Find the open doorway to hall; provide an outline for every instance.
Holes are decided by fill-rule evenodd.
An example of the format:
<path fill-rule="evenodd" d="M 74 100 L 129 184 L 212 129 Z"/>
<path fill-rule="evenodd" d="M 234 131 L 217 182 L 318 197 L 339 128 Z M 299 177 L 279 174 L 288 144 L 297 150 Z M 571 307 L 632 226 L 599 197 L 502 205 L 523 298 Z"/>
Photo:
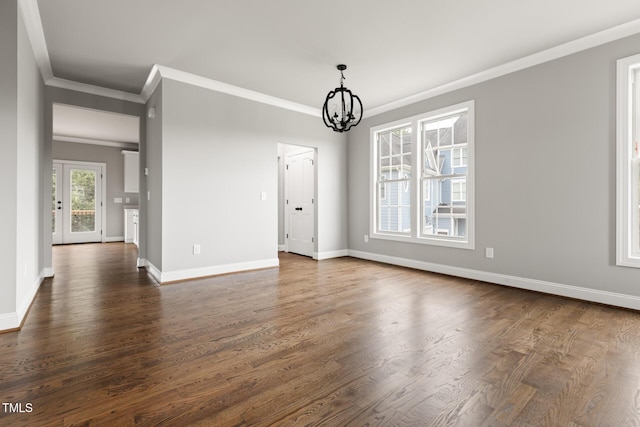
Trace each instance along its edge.
<path fill-rule="evenodd" d="M 279 185 L 278 216 L 278 245 L 279 251 L 294 253 L 315 258 L 317 253 L 317 221 L 316 194 L 317 170 L 316 166 L 317 158 L 315 148 L 285 144 L 278 144 Z"/>
<path fill-rule="evenodd" d="M 138 241 L 131 236 L 136 229 L 133 224 L 128 224 L 129 217 L 134 218 L 128 210 L 137 210 L 139 202 L 139 162 L 140 118 L 136 116 L 59 103 L 52 103 L 52 179 L 51 198 L 52 216 L 51 227 L 53 244 L 129 241 Z"/>

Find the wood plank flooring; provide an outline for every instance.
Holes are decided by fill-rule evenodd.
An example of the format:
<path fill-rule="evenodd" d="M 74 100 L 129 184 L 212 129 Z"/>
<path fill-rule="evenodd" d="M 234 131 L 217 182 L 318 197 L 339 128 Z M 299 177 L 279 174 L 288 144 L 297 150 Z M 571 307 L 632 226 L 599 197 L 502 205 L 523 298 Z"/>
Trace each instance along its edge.
<path fill-rule="evenodd" d="M 21 331 L 0 334 L 0 426 L 15 426 L 307 426 L 640 426 L 640 316 L 637 312 L 348 258 L 319 261 L 282 253 L 280 267 L 160 286 L 135 265 L 136 251 L 132 244 L 111 243 L 54 247 L 55 277 L 42 285 Z"/>

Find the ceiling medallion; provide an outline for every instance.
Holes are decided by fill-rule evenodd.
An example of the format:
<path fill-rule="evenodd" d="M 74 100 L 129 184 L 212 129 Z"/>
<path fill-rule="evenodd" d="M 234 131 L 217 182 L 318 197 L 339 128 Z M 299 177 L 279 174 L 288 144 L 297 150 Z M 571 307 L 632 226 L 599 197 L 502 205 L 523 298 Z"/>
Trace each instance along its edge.
<path fill-rule="evenodd" d="M 325 100 L 323 107 L 323 120 L 326 126 L 331 128 L 337 132 L 345 132 L 358 125 L 362 118 L 363 109 L 360 98 L 343 85 L 344 77 L 343 71 L 347 69 L 347 65 L 341 64 L 336 67 L 341 72 L 340 87 L 329 92 Z"/>

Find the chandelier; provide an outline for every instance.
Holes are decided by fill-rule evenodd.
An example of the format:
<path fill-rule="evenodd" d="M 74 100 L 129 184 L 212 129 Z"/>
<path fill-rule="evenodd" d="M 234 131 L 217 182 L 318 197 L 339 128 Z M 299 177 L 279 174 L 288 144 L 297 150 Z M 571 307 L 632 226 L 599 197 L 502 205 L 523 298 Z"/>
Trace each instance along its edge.
<path fill-rule="evenodd" d="M 323 120 L 326 126 L 331 128 L 337 132 L 346 132 L 352 127 L 356 126 L 361 121 L 363 109 L 360 98 L 343 85 L 344 77 L 343 71 L 347 69 L 347 65 L 341 64 L 336 67 L 341 72 L 340 87 L 329 92 L 325 100 L 323 107 Z"/>

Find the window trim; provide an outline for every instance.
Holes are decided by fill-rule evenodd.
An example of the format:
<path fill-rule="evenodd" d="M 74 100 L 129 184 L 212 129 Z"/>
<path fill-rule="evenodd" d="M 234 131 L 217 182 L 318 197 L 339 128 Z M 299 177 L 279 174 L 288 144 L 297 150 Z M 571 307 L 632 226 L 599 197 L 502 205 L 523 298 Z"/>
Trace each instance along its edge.
<path fill-rule="evenodd" d="M 638 217 L 630 213 L 639 200 L 632 194 L 633 187 L 632 180 L 633 172 L 637 170 L 640 159 L 634 158 L 632 153 L 634 136 L 633 121 L 634 107 L 636 111 L 636 115 L 640 115 L 640 103 L 638 99 L 638 82 L 634 83 L 635 73 L 640 70 L 640 54 L 617 60 L 617 68 L 616 155 L 617 168 L 616 173 L 616 265 L 621 266 L 640 268 L 640 250 L 634 252 L 632 233 L 639 233 Z M 638 129 L 635 129 L 635 138 L 638 138 Z"/>
<path fill-rule="evenodd" d="M 370 218 L 369 236 L 374 239 L 390 240 L 456 248 L 475 250 L 475 111 L 475 100 L 469 100 L 464 102 L 448 106 L 410 117 L 379 125 L 370 128 L 370 204 L 369 208 Z M 420 123 L 456 114 L 461 112 L 467 112 L 467 157 L 466 190 L 467 194 L 466 207 L 466 236 L 462 238 L 453 236 L 423 234 L 421 217 L 423 213 L 422 200 L 423 190 L 422 186 L 423 178 L 423 150 L 420 132 Z M 377 231 L 377 181 L 378 171 L 376 134 L 404 126 L 411 126 L 411 135 L 412 153 L 415 153 L 412 160 L 412 168 L 417 172 L 412 174 L 411 183 L 412 190 L 411 199 L 411 225 L 409 234 Z M 452 142 L 452 148 L 462 148 L 456 147 Z"/>

